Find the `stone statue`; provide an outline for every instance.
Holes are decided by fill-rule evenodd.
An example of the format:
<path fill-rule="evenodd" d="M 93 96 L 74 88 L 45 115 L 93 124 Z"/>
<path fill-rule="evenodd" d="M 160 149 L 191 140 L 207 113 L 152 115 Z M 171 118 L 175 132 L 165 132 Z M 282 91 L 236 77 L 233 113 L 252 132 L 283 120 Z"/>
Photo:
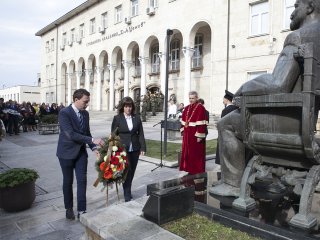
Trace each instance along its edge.
<path fill-rule="evenodd" d="M 294 31 L 288 35 L 285 40 L 283 49 L 280 54 L 272 74 L 264 74 L 259 76 L 254 79 L 243 84 L 235 94 L 235 103 L 239 102 L 239 97 L 247 95 L 265 95 L 275 93 L 288 93 L 301 91 L 302 85 L 300 76 L 301 70 L 296 56 L 300 54 L 304 51 L 304 44 L 309 43 L 315 43 L 319 42 L 320 36 L 320 0 L 297 0 L 295 4 L 295 9 L 291 16 L 290 29 Z M 219 149 L 221 164 L 221 183 L 211 188 L 209 193 L 222 196 L 239 196 L 240 184 L 243 173 L 246 166 L 245 151 L 245 146 L 242 140 L 243 139 L 240 118 L 240 108 L 223 117 L 217 124 L 219 135 Z"/>

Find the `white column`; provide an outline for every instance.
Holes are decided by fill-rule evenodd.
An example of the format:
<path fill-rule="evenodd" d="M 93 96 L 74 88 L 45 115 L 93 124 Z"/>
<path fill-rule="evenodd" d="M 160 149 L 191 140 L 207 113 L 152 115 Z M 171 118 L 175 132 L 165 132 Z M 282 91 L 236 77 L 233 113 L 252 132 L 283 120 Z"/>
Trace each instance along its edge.
<path fill-rule="evenodd" d="M 184 85 L 184 104 L 187 105 L 189 104 L 189 93 L 191 90 L 191 58 L 193 55 L 194 51 L 195 50 L 189 47 L 183 47 L 182 50 L 184 54 L 185 60 L 185 72 L 184 76 L 185 80 Z"/>
<path fill-rule="evenodd" d="M 148 61 L 148 58 L 142 57 L 141 56 L 137 59 L 139 59 L 141 68 L 141 74 L 140 91 L 140 95 L 145 95 L 146 93 L 146 65 Z"/>
<path fill-rule="evenodd" d="M 114 73 L 115 69 L 115 66 L 110 64 L 108 66 L 110 73 L 109 91 L 110 97 L 109 106 L 109 110 L 112 111 L 113 111 L 114 105 L 114 87 L 115 71 Z"/>
<path fill-rule="evenodd" d="M 101 76 L 103 74 L 101 74 L 103 70 L 103 68 L 99 68 L 99 66 L 96 70 L 97 76 L 97 80 L 96 93 L 97 91 L 96 98 L 97 98 L 96 102 L 97 106 L 96 104 L 96 109 L 97 111 L 101 111 L 101 90 L 102 92 L 101 85 L 101 79 L 102 81 Z"/>
<path fill-rule="evenodd" d="M 131 65 L 132 64 L 128 61 L 123 60 L 122 63 L 124 67 L 124 97 L 129 96 L 129 68 Z"/>
<path fill-rule="evenodd" d="M 76 74 L 76 88 L 79 89 L 80 87 L 80 80 L 82 75 L 82 71 L 77 71 Z"/>
<path fill-rule="evenodd" d="M 90 78 L 92 71 L 91 69 L 86 69 L 85 74 L 86 72 L 85 79 L 85 86 L 84 88 L 88 91 L 90 91 Z"/>
<path fill-rule="evenodd" d="M 66 104 L 70 105 L 72 103 L 72 99 L 71 94 L 72 96 L 72 89 L 71 91 L 72 86 L 71 81 L 72 81 L 72 77 L 73 73 L 67 73 L 68 78 L 67 89 L 68 96 L 67 101 L 68 103 Z"/>
<path fill-rule="evenodd" d="M 165 93 L 166 74 L 166 57 L 165 53 L 163 53 L 159 52 L 159 56 L 158 54 L 160 61 L 160 77 L 161 79 L 160 84 L 161 84 L 160 88 L 162 93 Z"/>

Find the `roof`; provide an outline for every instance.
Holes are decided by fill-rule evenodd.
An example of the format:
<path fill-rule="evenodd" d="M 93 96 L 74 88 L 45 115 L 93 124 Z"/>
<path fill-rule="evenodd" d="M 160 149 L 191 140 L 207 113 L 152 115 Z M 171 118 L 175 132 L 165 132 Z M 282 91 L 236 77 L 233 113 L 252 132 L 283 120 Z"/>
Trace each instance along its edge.
<path fill-rule="evenodd" d="M 95 4 L 101 1 L 102 0 L 87 0 L 87 1 L 83 3 L 56 20 L 40 30 L 34 35 L 39 36 L 41 36 L 55 28 L 59 25 L 63 23 L 77 15 L 85 10 L 89 8 Z"/>

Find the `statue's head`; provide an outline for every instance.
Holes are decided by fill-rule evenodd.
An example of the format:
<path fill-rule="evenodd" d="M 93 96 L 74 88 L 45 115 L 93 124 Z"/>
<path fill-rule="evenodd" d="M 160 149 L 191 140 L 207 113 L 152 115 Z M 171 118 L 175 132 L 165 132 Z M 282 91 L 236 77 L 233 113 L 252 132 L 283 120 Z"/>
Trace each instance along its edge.
<path fill-rule="evenodd" d="M 295 9 L 292 13 L 290 19 L 291 17 L 290 29 L 292 30 L 296 30 L 302 27 L 302 25 L 312 18 L 319 18 L 320 8 L 320 0 L 296 0 L 295 5 Z"/>

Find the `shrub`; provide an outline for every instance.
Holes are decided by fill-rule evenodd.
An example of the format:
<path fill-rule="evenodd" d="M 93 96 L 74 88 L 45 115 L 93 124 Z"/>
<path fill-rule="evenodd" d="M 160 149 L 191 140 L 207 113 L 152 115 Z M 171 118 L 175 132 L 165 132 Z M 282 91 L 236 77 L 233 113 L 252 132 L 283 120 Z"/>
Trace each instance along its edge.
<path fill-rule="evenodd" d="M 21 168 L 15 168 L 8 170 L 5 172 L 0 174 L 0 188 L 13 187 L 21 184 L 30 182 L 34 181 L 39 177 L 38 173 L 34 170 L 33 169 Z"/>
<path fill-rule="evenodd" d="M 47 115 L 41 116 L 40 119 L 40 123 L 45 124 L 57 124 L 58 122 L 58 115 L 54 114 L 49 114 Z"/>

